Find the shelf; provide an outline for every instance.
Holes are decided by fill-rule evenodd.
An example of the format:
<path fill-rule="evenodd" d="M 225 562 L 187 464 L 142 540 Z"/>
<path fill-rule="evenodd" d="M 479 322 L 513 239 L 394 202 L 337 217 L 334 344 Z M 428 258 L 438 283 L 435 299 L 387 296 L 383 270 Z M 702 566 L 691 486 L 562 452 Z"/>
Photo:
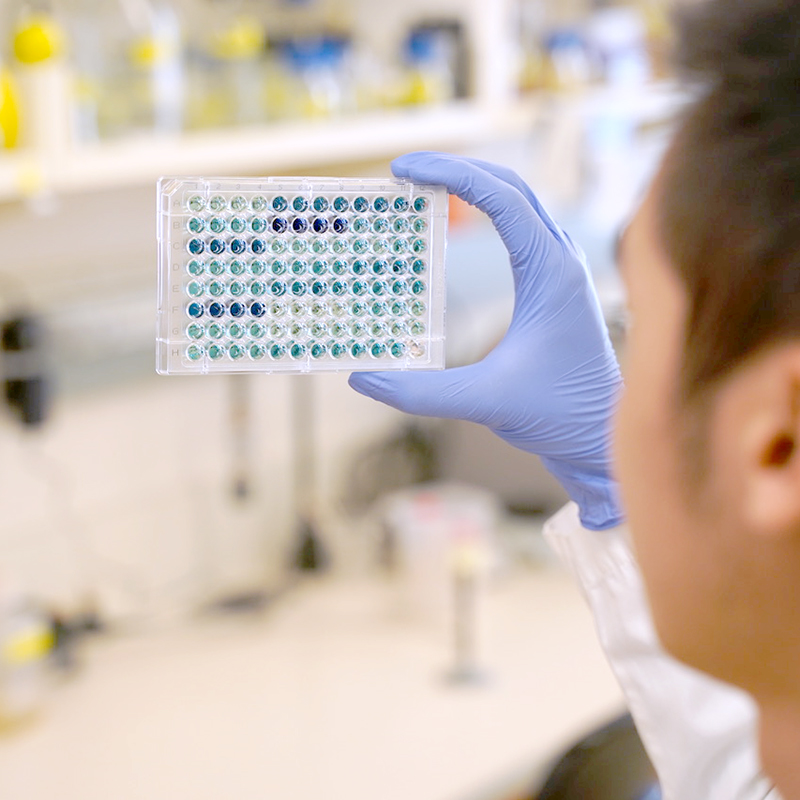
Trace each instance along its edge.
<path fill-rule="evenodd" d="M 391 157 L 410 150 L 466 146 L 530 128 L 536 118 L 538 105 L 535 101 L 520 102 L 507 107 L 489 108 L 475 102 L 461 101 L 433 109 L 419 108 L 387 111 L 318 122 L 292 123 L 186 134 L 179 138 L 143 138 L 123 140 L 68 150 L 58 159 L 46 153 L 14 152 L 0 157 L 0 201 L 20 200 L 41 191 L 69 193 L 144 185 L 165 174 L 194 175 L 279 174 L 295 169 L 323 168 L 329 164 Z"/>
<path fill-rule="evenodd" d="M 251 127 L 188 133 L 175 138 L 139 137 L 80 147 L 13 151 L 0 155 L 0 202 L 22 200 L 47 191 L 63 194 L 143 186 L 163 175 L 219 175 L 288 174 L 318 169 L 323 174 L 334 164 L 389 158 L 416 149 L 458 149 L 529 131 L 537 121 L 567 107 L 585 116 L 600 111 L 634 117 L 643 123 L 670 119 L 687 98 L 672 84 L 666 83 L 626 90 L 593 87 L 587 91 L 561 95 L 544 93 L 513 102 L 491 104 L 475 101 L 457 101 L 440 107 L 397 109 L 313 122 L 284 122 Z"/>

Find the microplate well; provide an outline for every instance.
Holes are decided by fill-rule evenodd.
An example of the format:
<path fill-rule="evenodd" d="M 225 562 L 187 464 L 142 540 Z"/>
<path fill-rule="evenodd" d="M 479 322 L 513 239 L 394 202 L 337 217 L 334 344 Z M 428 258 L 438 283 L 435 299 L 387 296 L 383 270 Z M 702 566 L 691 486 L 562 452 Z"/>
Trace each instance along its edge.
<path fill-rule="evenodd" d="M 159 287 L 158 299 L 157 370 L 163 374 L 435 369 L 444 368 L 445 308 L 445 255 L 448 200 L 445 187 L 415 184 L 404 179 L 275 178 L 162 178 L 158 185 Z"/>

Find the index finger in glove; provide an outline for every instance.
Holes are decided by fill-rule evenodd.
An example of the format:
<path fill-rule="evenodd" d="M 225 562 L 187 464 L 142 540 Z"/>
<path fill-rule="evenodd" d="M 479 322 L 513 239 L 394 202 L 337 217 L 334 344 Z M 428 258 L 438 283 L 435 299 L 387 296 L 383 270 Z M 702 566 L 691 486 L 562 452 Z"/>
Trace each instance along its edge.
<path fill-rule="evenodd" d="M 541 217 L 519 189 L 470 161 L 445 154 L 422 152 L 401 156 L 392 163 L 393 173 L 399 177 L 407 177 L 416 182 L 444 185 L 449 191 L 487 214 L 492 220 L 511 257 L 513 269 L 518 270 L 532 259 L 537 261 L 545 256 L 552 239 L 552 233 Z"/>
<path fill-rule="evenodd" d="M 513 170 L 508 167 L 479 159 L 466 158 L 462 159 L 482 169 L 507 183 L 520 191 L 546 226 L 555 237 L 562 239 L 568 238 L 566 232 L 558 225 L 526 182 Z"/>

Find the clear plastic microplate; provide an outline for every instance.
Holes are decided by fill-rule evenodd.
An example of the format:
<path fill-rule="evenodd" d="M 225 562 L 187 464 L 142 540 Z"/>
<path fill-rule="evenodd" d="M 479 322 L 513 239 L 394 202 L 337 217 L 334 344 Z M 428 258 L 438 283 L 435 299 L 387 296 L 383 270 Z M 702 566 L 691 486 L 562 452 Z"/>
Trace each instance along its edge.
<path fill-rule="evenodd" d="M 158 298 L 157 371 L 164 374 L 436 369 L 444 368 L 445 320 L 445 258 L 448 200 L 445 187 L 415 184 L 404 179 L 274 178 L 162 178 L 158 185 L 159 288 Z"/>

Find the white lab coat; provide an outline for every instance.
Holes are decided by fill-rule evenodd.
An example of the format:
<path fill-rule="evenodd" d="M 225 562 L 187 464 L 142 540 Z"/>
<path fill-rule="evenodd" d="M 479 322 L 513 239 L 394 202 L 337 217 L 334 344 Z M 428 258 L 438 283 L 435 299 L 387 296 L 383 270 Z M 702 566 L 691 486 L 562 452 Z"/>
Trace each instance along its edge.
<path fill-rule="evenodd" d="M 640 574 L 625 526 L 600 532 L 587 530 L 580 525 L 577 508 L 572 502 L 547 522 L 544 533 L 549 543 L 575 577 L 594 614 L 599 638 L 614 672 L 624 692 L 644 745 L 659 775 L 664 800 L 780 800 L 779 795 L 760 768 L 757 744 L 757 711 L 749 695 L 679 663 L 662 650 L 655 633 Z"/>

